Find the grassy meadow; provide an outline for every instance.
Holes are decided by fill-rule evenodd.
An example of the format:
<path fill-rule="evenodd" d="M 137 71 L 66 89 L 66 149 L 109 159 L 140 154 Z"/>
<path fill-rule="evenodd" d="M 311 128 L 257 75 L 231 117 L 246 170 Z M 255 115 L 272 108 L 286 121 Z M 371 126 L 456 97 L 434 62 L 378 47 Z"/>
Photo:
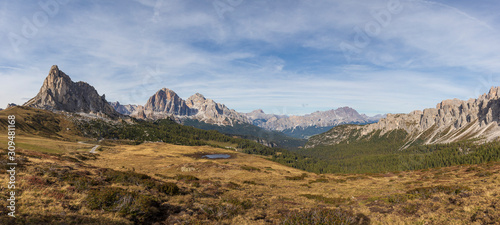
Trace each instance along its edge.
<path fill-rule="evenodd" d="M 19 224 L 105 224 L 335 224 L 497 224 L 500 219 L 500 163 L 458 166 L 406 172 L 375 174 L 315 174 L 292 168 L 270 161 L 262 156 L 245 154 L 234 150 L 204 146 L 183 146 L 158 142 L 135 145 L 125 145 L 106 141 L 95 155 L 88 153 L 95 143 L 59 140 L 40 136 L 20 136 L 16 139 L 21 167 L 18 175 L 18 217 L 13 219 L 6 217 L 7 189 L 3 184 L 0 202 L 0 224 L 9 224 L 15 221 Z M 231 154 L 229 159 L 204 159 L 202 154 Z M 0 141 L 2 163 L 6 162 L 6 141 Z M 8 183 L 8 175 L 3 167 L 0 182 L 4 184 Z"/>

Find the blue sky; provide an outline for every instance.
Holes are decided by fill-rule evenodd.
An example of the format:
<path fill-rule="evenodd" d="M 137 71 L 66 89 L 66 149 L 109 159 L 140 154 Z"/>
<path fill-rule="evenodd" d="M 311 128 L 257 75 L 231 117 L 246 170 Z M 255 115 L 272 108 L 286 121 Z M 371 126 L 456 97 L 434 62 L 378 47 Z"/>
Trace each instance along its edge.
<path fill-rule="evenodd" d="M 464 1 L 376 0 L 349 1 L 269 0 L 158 0 L 112 1 L 41 0 L 37 1 L 1 1 L 0 6 L 0 28 L 1 32 L 0 75 L 3 82 L 0 91 L 0 107 L 4 108 L 10 102 L 21 104 L 36 95 L 51 66 L 56 64 L 75 81 L 84 81 L 92 85 L 109 100 L 142 105 L 158 90 L 164 87 L 174 90 L 184 99 L 197 92 L 244 113 L 260 108 L 268 113 L 297 115 L 348 106 L 368 115 L 383 113 L 406 113 L 413 110 L 433 107 L 442 100 L 452 98 L 466 99 L 475 97 L 500 84 L 500 4 L 491 0 Z"/>

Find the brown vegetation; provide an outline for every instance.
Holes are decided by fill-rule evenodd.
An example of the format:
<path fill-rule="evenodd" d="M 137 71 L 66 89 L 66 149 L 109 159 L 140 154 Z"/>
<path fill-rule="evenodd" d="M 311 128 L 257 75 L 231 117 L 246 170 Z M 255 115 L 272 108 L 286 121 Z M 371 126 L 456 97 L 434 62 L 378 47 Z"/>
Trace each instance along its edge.
<path fill-rule="evenodd" d="M 148 224 L 159 222 L 166 224 L 334 224 L 494 224 L 500 220 L 498 209 L 500 205 L 500 163 L 461 166 L 406 172 L 379 174 L 355 174 L 345 175 L 308 173 L 269 161 L 263 157 L 235 152 L 231 150 L 202 146 L 195 147 L 156 143 L 137 145 L 105 145 L 102 152 L 93 155 L 87 154 L 92 145 L 34 136 L 19 136 L 18 160 L 23 164 L 19 171 L 18 216 L 15 220 L 19 223 L 116 224 Z M 187 156 L 205 152 L 235 155 L 228 159 L 213 160 Z M 5 187 L 0 200 L 0 224 L 9 224 L 13 221 L 6 216 L 6 191 Z M 2 164 L 6 159 L 5 142 L 0 141 L 2 150 L 0 157 Z M 6 183 L 8 176 L 2 167 L 0 182 Z"/>

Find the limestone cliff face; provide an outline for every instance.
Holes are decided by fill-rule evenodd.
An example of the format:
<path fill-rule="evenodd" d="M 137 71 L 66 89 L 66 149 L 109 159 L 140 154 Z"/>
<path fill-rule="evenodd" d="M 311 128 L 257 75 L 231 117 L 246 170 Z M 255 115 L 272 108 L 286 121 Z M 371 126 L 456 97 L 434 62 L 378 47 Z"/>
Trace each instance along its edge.
<path fill-rule="evenodd" d="M 194 116 L 194 118 L 207 123 L 222 125 L 232 125 L 236 122 L 241 123 L 250 123 L 250 121 L 243 115 L 239 113 L 232 109 L 227 108 L 224 104 L 218 103 L 210 99 L 206 99 L 203 95 L 197 93 L 186 99 L 187 105 L 197 113 Z"/>
<path fill-rule="evenodd" d="M 186 100 L 184 100 L 178 96 L 175 92 L 167 88 L 163 88 L 150 97 L 146 104 L 143 106 L 138 106 L 130 115 L 137 118 L 146 119 L 159 119 L 171 117 L 181 120 L 187 118 L 194 119 L 211 124 L 222 125 L 232 125 L 235 123 L 251 123 L 248 119 L 234 110 L 227 108 L 225 105 L 206 98 L 202 94 L 197 93 Z"/>
<path fill-rule="evenodd" d="M 429 108 L 422 111 L 418 110 L 412 112 L 408 114 L 388 114 L 386 118 L 382 119 L 377 123 L 361 126 L 356 126 L 352 129 L 357 129 L 362 136 L 368 135 L 375 131 L 381 130 L 381 135 L 394 130 L 405 130 L 408 134 L 407 142 L 403 148 L 407 147 L 418 139 L 422 141 L 426 144 L 443 143 L 447 143 L 462 140 L 478 139 L 484 142 L 492 141 L 500 138 L 500 129 L 499 125 L 500 115 L 500 87 L 492 87 L 488 93 L 480 96 L 476 99 L 462 100 L 457 99 L 445 100 L 437 104 L 436 108 Z M 320 137 L 311 138 L 307 146 L 311 147 L 322 144 L 335 144 L 344 139 L 334 133 L 339 133 L 335 128 Z"/>
<path fill-rule="evenodd" d="M 343 107 L 333 110 L 323 111 L 319 111 L 301 116 L 288 116 L 282 115 L 266 114 L 261 110 L 256 110 L 250 113 L 245 114 L 255 125 L 270 130 L 282 131 L 288 129 L 293 129 L 299 127 L 305 128 L 314 126 L 319 127 L 325 127 L 336 126 L 340 124 L 353 123 L 367 123 L 374 122 L 373 119 L 365 115 L 361 115 L 355 110 L 349 107 Z M 378 118 L 374 119 L 378 121 Z"/>
<path fill-rule="evenodd" d="M 167 88 L 163 88 L 155 93 L 154 95 L 150 97 L 146 104 L 144 106 L 144 112 L 147 118 L 156 119 L 165 118 L 172 115 L 183 116 L 190 116 L 194 113 L 191 108 L 187 107 L 186 102 L 182 99 L 173 91 Z"/>
<path fill-rule="evenodd" d="M 97 92 L 94 87 L 84 82 L 73 82 L 70 77 L 63 72 L 55 65 L 51 67 L 51 69 L 42 86 L 38 94 L 23 105 L 25 106 L 44 109 L 54 111 L 61 111 L 83 113 L 93 114 L 98 116 L 117 117 L 120 116 L 106 100 L 104 95 L 100 96 Z"/>

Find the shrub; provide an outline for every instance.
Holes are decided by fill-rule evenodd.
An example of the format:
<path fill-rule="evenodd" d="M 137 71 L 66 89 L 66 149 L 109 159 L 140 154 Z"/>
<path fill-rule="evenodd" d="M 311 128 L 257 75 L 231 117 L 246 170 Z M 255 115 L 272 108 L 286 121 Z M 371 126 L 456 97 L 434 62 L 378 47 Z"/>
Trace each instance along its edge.
<path fill-rule="evenodd" d="M 241 186 L 239 184 L 232 182 L 230 182 L 225 185 L 227 188 L 234 189 L 239 189 Z"/>
<path fill-rule="evenodd" d="M 249 209 L 253 206 L 252 202 L 248 199 L 244 200 L 239 200 L 238 198 L 231 197 L 223 199 L 223 203 L 224 202 L 237 206 L 241 207 L 243 209 Z"/>
<path fill-rule="evenodd" d="M 493 175 L 493 173 L 488 171 L 483 171 L 476 173 L 475 176 L 482 177 L 487 177 Z"/>
<path fill-rule="evenodd" d="M 455 195 L 460 194 L 464 194 L 470 191 L 471 189 L 467 187 L 461 186 L 446 186 L 438 185 L 440 186 L 424 187 L 416 188 L 408 191 L 404 194 L 395 194 L 380 198 L 380 199 L 393 204 L 403 203 L 408 200 L 417 199 L 426 199 L 430 198 L 433 194 L 438 193 L 452 194 Z"/>
<path fill-rule="evenodd" d="M 197 181 L 200 179 L 192 175 L 187 175 L 179 174 L 177 175 L 176 175 L 175 179 L 179 181 L 190 182 Z"/>
<path fill-rule="evenodd" d="M 471 189 L 467 187 L 459 186 L 446 186 L 438 185 L 440 186 L 424 187 L 418 188 L 407 191 L 407 194 L 418 195 L 416 196 L 422 199 L 426 199 L 429 198 L 432 194 L 437 193 L 454 194 L 458 194 L 470 191 Z"/>
<path fill-rule="evenodd" d="M 85 200 L 88 207 L 93 210 L 102 210 L 110 212 L 118 212 L 120 215 L 125 216 L 137 223 L 142 223 L 151 218 L 158 216 L 160 203 L 157 199 L 150 195 L 140 194 L 137 192 L 130 192 L 120 188 L 110 188 L 108 187 L 89 191 L 89 192 Z"/>
<path fill-rule="evenodd" d="M 255 167 L 249 166 L 241 166 L 241 169 L 249 171 L 260 171 L 260 169 Z"/>
<path fill-rule="evenodd" d="M 299 196 L 301 196 L 318 201 L 320 201 L 329 204 L 338 205 L 342 203 L 347 202 L 347 199 L 345 198 L 333 198 L 325 197 L 321 195 L 303 194 Z"/>
<path fill-rule="evenodd" d="M 320 178 L 313 181 L 310 181 L 309 184 L 316 183 L 328 183 L 329 181 L 328 179 L 324 178 Z"/>
<path fill-rule="evenodd" d="M 363 225 L 370 224 L 370 219 L 362 213 L 355 214 L 352 212 L 346 211 L 339 209 L 310 209 L 303 211 L 292 211 L 281 216 L 280 220 L 280 224 L 287 225 L 317 224 L 344 224 L 348 225 L 353 224 L 361 224 Z"/>
<path fill-rule="evenodd" d="M 295 176 L 289 177 L 291 176 L 285 176 L 285 179 L 288 180 L 304 180 L 307 175 L 306 173 L 301 173 L 303 174 L 299 176 Z"/>
<path fill-rule="evenodd" d="M 88 177 L 81 173 L 71 172 L 67 171 L 58 175 L 56 175 L 60 181 L 65 181 L 72 186 L 78 191 L 85 191 L 89 189 L 91 187 L 100 184 L 100 182 Z"/>
<path fill-rule="evenodd" d="M 127 184 L 140 185 L 144 183 L 144 180 L 148 180 L 152 178 L 148 175 L 136 173 L 132 171 L 123 172 L 119 171 L 111 170 L 107 169 L 103 171 L 103 175 L 106 177 L 106 181 L 112 182 L 116 182 L 124 184 Z"/>
<path fill-rule="evenodd" d="M 404 214 L 412 215 L 416 213 L 417 211 L 418 213 L 419 207 L 421 205 L 415 204 L 408 204 L 406 205 L 401 208 L 401 212 Z"/>
<path fill-rule="evenodd" d="M 179 188 L 175 183 L 170 182 L 166 182 L 164 183 L 157 183 L 157 185 L 155 187 L 159 192 L 164 193 L 168 195 L 176 195 L 180 193 L 180 189 Z"/>
<path fill-rule="evenodd" d="M 27 181 L 30 186 L 45 186 L 50 184 L 50 183 L 47 179 L 36 176 L 31 176 L 27 178 Z"/>
<path fill-rule="evenodd" d="M 254 181 L 246 180 L 248 181 L 243 181 L 244 184 L 249 184 L 256 185 L 258 184 Z"/>
<path fill-rule="evenodd" d="M 482 171 L 482 169 L 478 167 L 474 166 L 472 166 L 468 168 L 465 170 L 465 172 Z"/>
<path fill-rule="evenodd" d="M 214 219 L 218 220 L 231 218 L 237 215 L 245 212 L 245 210 L 250 209 L 253 205 L 250 200 L 244 200 L 242 201 L 236 198 L 227 198 L 216 204 L 200 205 L 200 209 L 203 213 L 209 219 Z"/>

